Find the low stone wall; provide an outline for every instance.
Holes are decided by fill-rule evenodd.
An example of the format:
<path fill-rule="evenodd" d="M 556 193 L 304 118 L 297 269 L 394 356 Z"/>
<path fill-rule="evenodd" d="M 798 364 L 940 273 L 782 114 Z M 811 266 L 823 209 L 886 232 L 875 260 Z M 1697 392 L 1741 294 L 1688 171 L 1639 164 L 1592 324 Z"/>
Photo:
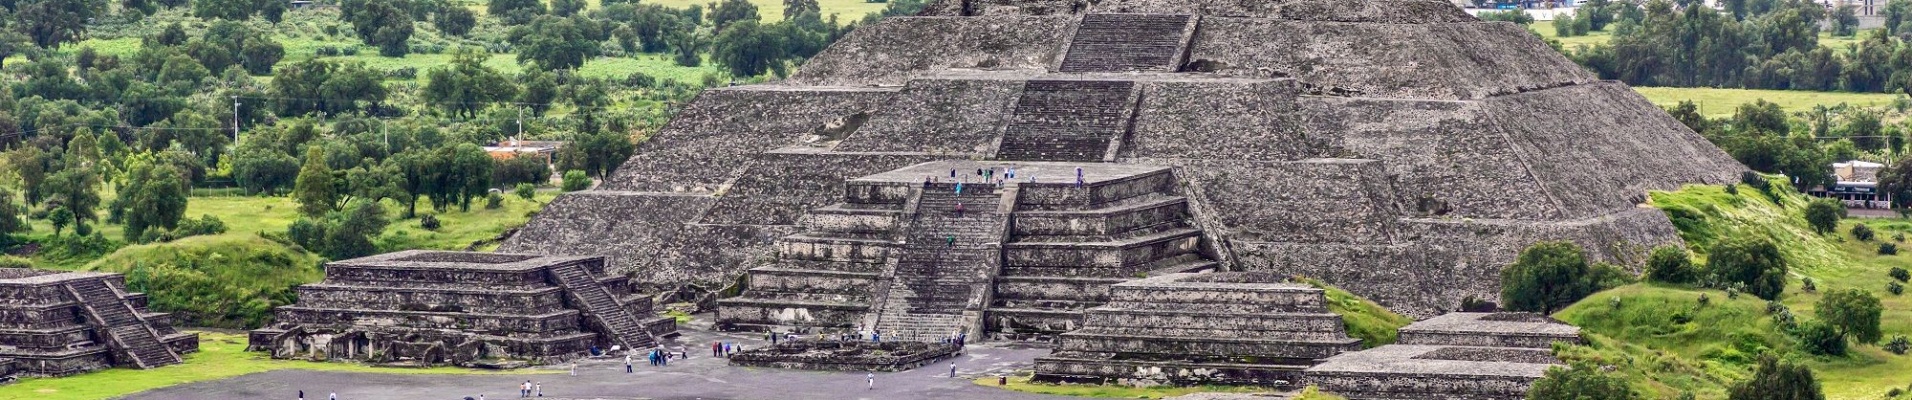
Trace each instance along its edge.
<path fill-rule="evenodd" d="M 716 325 L 722 330 L 785 330 L 803 332 L 821 328 L 834 329 L 844 329 L 857 326 L 869 309 L 868 304 L 794 301 L 788 300 L 754 300 L 745 298 L 720 299 Z"/>
<path fill-rule="evenodd" d="M 796 85 L 901 85 L 910 78 L 953 68 L 1045 72 L 1059 63 L 1076 20 L 1070 15 L 990 18 L 930 17 L 893 17 L 862 27 L 836 42 L 806 63 L 784 83 Z M 931 32 L 941 36 L 933 38 L 924 37 Z"/>
<path fill-rule="evenodd" d="M 1132 132 L 1122 145 L 1119 154 L 1126 159 L 1199 159 L 1284 161 L 1324 155 L 1321 138 L 1311 136 L 1299 129 L 1302 114 L 1297 111 L 1296 99 L 1300 91 L 1299 84 L 1291 79 L 1274 80 L 1214 80 L 1142 82 L 1138 84 L 1142 93 Z M 1230 118 L 1211 118 L 1219 114 L 1229 114 Z"/>
<path fill-rule="evenodd" d="M 480 332 L 517 332 L 530 333 L 578 329 L 579 311 L 569 309 L 541 315 L 491 314 L 478 314 L 443 312 L 362 310 L 358 309 L 317 309 L 298 306 L 284 306 L 275 309 L 275 322 L 282 324 L 302 324 L 332 326 L 390 326 L 421 329 L 439 329 L 466 330 Z"/>
<path fill-rule="evenodd" d="M 1172 192 L 1175 187 L 1175 178 L 1166 168 L 1158 171 L 1136 174 L 1108 181 L 1080 186 L 1073 184 L 1073 176 L 1035 176 L 1040 181 L 1034 184 L 1022 183 L 1017 201 L 1018 210 L 1078 210 L 1099 208 L 1105 204 L 1150 194 Z"/>
<path fill-rule="evenodd" d="M 1066 236 L 1088 236 L 1121 234 L 1132 230 L 1160 225 L 1188 218 L 1185 199 L 1165 197 L 1161 200 L 1112 210 L 1066 211 L 1032 211 L 1014 214 L 1013 226 L 1015 236 L 1053 235 Z"/>
<path fill-rule="evenodd" d="M 961 355 L 961 349 L 953 344 L 910 342 L 819 341 L 803 340 L 785 342 L 770 347 L 754 349 L 732 354 L 728 359 L 732 366 L 842 371 L 879 371 L 888 372 L 905 371 Z"/>
<path fill-rule="evenodd" d="M 1051 355 L 1036 364 L 1034 379 L 1041 382 L 1100 384 L 1113 384 L 1133 386 L 1147 386 L 1246 385 L 1266 387 L 1291 388 L 1302 379 L 1301 366 L 1274 364 L 1215 363 L 1194 363 L 1182 361 L 1115 360 L 1092 358 L 1076 358 L 1065 355 Z"/>
<path fill-rule="evenodd" d="M 836 147 L 837 151 L 862 152 L 920 152 L 956 157 L 988 155 L 993 150 L 993 143 L 1000 136 L 1008 122 L 1005 116 L 1010 113 L 1022 91 L 1023 80 L 1005 80 L 917 79 L 911 81 L 880 110 L 874 113 L 865 124 Z"/>
<path fill-rule="evenodd" d="M 351 286 L 314 284 L 301 286 L 296 289 L 301 306 L 318 308 L 387 310 L 392 311 L 437 311 L 478 313 L 482 314 L 521 311 L 540 313 L 557 311 L 563 307 L 564 292 L 555 286 L 531 291 L 515 291 L 475 289 L 400 288 L 377 286 Z"/>
<path fill-rule="evenodd" d="M 1307 21 L 1373 22 L 1403 24 L 1423 24 L 1447 22 L 1471 22 L 1476 20 L 1449 2 L 1436 0 L 1286 0 L 1247 2 L 1216 0 L 1178 1 L 1156 0 L 1114 0 L 1097 3 L 1092 12 L 1191 14 L 1214 16 L 1247 17 Z"/>

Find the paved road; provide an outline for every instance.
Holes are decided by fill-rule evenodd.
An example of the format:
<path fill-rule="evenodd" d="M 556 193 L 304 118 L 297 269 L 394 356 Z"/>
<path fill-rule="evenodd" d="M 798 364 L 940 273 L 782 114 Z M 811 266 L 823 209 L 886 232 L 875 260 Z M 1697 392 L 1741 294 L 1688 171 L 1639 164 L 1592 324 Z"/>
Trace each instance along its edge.
<path fill-rule="evenodd" d="M 976 377 L 1030 368 L 1033 359 L 1050 351 L 972 344 L 966 354 L 954 360 L 959 369 L 959 379 L 948 378 L 950 361 L 898 373 L 876 373 L 876 389 L 866 389 L 865 373 L 805 371 L 731 367 L 722 359 L 708 356 L 708 344 L 715 340 L 737 341 L 752 349 L 764 344 L 757 338 L 685 328 L 681 341 L 690 347 L 689 359 L 675 360 L 667 367 L 651 367 L 640 359 L 633 374 L 623 373 L 622 359 L 582 361 L 577 368 L 577 376 L 570 376 L 563 367 L 549 367 L 550 374 L 516 375 L 413 375 L 282 370 L 170 387 L 130 395 L 127 399 L 292 399 L 298 390 L 305 390 L 308 399 L 324 400 L 328 393 L 336 391 L 342 400 L 375 399 L 456 399 L 483 394 L 488 400 L 517 398 L 516 386 L 528 379 L 541 383 L 546 399 L 833 399 L 1059 399 L 1064 397 L 1034 395 L 975 385 L 969 381 Z"/>

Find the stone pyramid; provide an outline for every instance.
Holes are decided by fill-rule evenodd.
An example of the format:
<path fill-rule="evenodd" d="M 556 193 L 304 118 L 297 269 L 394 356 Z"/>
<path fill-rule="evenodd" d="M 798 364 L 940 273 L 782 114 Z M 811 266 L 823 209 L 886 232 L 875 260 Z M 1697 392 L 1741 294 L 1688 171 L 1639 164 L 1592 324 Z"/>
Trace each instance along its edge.
<path fill-rule="evenodd" d="M 921 13 L 861 27 L 778 82 L 707 90 L 688 104 L 598 189 L 562 195 L 505 244 L 500 251 L 602 256 L 646 285 L 724 288 L 753 267 L 737 324 L 858 329 L 934 308 L 966 314 L 954 329 L 1008 333 L 1022 323 L 993 317 L 1059 315 L 1051 333 L 1078 327 L 1079 311 L 1106 302 L 1108 283 L 1161 272 L 1213 269 L 1305 275 L 1352 290 L 1406 314 L 1424 317 L 1455 309 L 1467 296 L 1496 299 L 1498 271 L 1525 246 L 1541 240 L 1575 240 L 1600 260 L 1635 264 L 1650 246 L 1680 241 L 1663 213 L 1639 206 L 1648 191 L 1731 181 L 1745 168 L 1621 83 L 1599 80 L 1516 24 L 1479 21 L 1443 0 L 1015 0 L 942 0 Z M 1024 173 L 980 188 L 1001 201 L 977 218 L 959 214 L 925 223 L 926 208 L 961 204 L 960 196 L 924 195 L 958 182 L 982 182 L 1014 167 Z M 943 259 L 928 243 L 957 228 L 983 242 L 966 248 L 949 235 L 961 280 L 919 276 L 942 267 L 908 266 Z M 948 290 L 894 283 L 935 278 Z M 928 291 L 956 298 L 935 307 Z M 912 289 L 903 302 L 887 287 Z"/>

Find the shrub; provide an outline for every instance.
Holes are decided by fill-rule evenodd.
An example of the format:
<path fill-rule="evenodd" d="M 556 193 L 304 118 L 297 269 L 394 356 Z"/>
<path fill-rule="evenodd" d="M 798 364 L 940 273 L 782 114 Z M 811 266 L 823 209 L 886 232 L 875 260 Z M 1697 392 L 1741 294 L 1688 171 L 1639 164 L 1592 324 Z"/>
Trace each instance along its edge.
<path fill-rule="evenodd" d="M 338 48 L 333 46 L 319 46 L 315 51 L 316 56 L 337 56 L 341 54 Z"/>
<path fill-rule="evenodd" d="M 347 46 L 340 49 L 340 54 L 346 56 L 356 56 L 359 52 L 359 48 L 356 46 Z"/>
<path fill-rule="evenodd" d="M 1819 300 L 1814 309 L 1815 315 L 1822 321 L 1836 329 L 1842 337 L 1850 337 L 1859 343 L 1876 343 L 1882 338 L 1880 325 L 1883 307 L 1879 299 L 1866 291 L 1854 288 L 1840 290 L 1830 290 Z"/>
<path fill-rule="evenodd" d="M 1736 283 L 1743 284 L 1749 293 L 1766 300 L 1776 300 L 1782 295 L 1788 268 L 1785 261 L 1774 244 L 1763 237 L 1744 237 L 1727 240 L 1716 245 L 1708 258 L 1707 269 L 1717 283 L 1725 285 Z"/>
<path fill-rule="evenodd" d="M 1802 279 L 1802 290 L 1809 293 L 1816 292 L 1816 285 L 1814 279 L 1807 277 Z"/>
<path fill-rule="evenodd" d="M 1625 400 L 1639 397 L 1623 378 L 1603 372 L 1599 368 L 1586 363 L 1575 363 L 1571 368 L 1555 367 L 1548 370 L 1541 379 L 1534 382 L 1526 398 L 1530 400 L 1557 400 L 1608 399 Z"/>
<path fill-rule="evenodd" d="M 1804 216 L 1810 227 L 1818 233 L 1823 234 L 1832 232 L 1836 229 L 1839 219 L 1843 217 L 1844 211 L 1843 205 L 1832 199 L 1816 199 L 1809 202 L 1804 212 Z"/>
<path fill-rule="evenodd" d="M 1597 291 L 1601 283 L 1593 270 L 1588 264 L 1582 251 L 1577 245 L 1569 242 L 1541 242 L 1523 250 L 1515 262 L 1501 272 L 1501 303 L 1507 310 L 1536 312 L 1550 314 L 1575 302 Z"/>
<path fill-rule="evenodd" d="M 1910 279 L 1912 279 L 1912 272 L 1900 267 L 1894 267 L 1889 270 L 1888 275 L 1894 279 L 1901 282 L 1906 282 Z"/>
<path fill-rule="evenodd" d="M 583 170 L 571 170 L 564 173 L 562 178 L 561 189 L 566 192 L 571 192 L 587 189 L 592 185 L 589 177 Z"/>
<path fill-rule="evenodd" d="M 440 220 L 434 214 L 427 214 L 420 218 L 420 228 L 427 230 L 436 231 L 442 227 Z"/>
<path fill-rule="evenodd" d="M 499 192 L 493 191 L 488 193 L 484 209 L 498 209 L 503 206 L 504 196 Z"/>
<path fill-rule="evenodd" d="M 0 268 L 32 268 L 32 262 L 28 259 L 20 257 L 8 255 L 0 255 Z"/>
<path fill-rule="evenodd" d="M 180 221 L 173 233 L 178 237 L 183 237 L 221 234 L 227 232 L 227 228 L 223 221 L 212 215 L 203 215 L 198 219 L 185 218 Z"/>
<path fill-rule="evenodd" d="M 1810 369 L 1803 365 L 1788 361 L 1783 361 L 1771 354 L 1764 354 L 1760 358 L 1753 374 L 1750 378 L 1733 385 L 1728 391 L 1728 400 L 1823 400 L 1824 396 L 1819 383 Z"/>
<path fill-rule="evenodd" d="M 1886 344 L 1883 348 L 1888 351 L 1898 355 L 1903 355 L 1912 350 L 1912 341 L 1909 341 L 1907 337 L 1902 335 L 1894 337 L 1891 341 Z"/>
<path fill-rule="evenodd" d="M 1741 183 L 1763 192 L 1770 190 L 1770 182 L 1758 173 L 1751 171 L 1743 171 L 1740 177 Z"/>
<path fill-rule="evenodd" d="M 1878 246 L 1877 253 L 1881 255 L 1897 255 L 1897 246 L 1892 243 L 1882 243 Z"/>
<path fill-rule="evenodd" d="M 536 194 L 534 185 L 530 183 L 518 183 L 514 189 L 514 194 L 524 200 L 528 201 L 533 200 Z"/>
<path fill-rule="evenodd" d="M 1802 348 L 1809 353 L 1817 355 L 1826 355 L 1833 356 L 1844 355 L 1847 349 L 1845 340 L 1832 326 L 1818 321 L 1809 321 L 1797 325 L 1797 328 L 1791 331 L 1792 335 L 1799 340 Z"/>
<path fill-rule="evenodd" d="M 1893 239 L 1896 242 L 1904 242 L 1906 239 L 1904 232 L 1899 232 L 1894 234 Z"/>
<path fill-rule="evenodd" d="M 1689 284 L 1695 282 L 1698 278 L 1698 273 L 1685 249 L 1677 246 L 1661 246 L 1651 252 L 1647 261 L 1647 279 L 1651 281 L 1675 284 Z"/>
<path fill-rule="evenodd" d="M 1490 21 L 1511 22 L 1516 24 L 1525 25 L 1535 22 L 1535 19 L 1522 11 L 1518 10 L 1509 10 L 1507 11 L 1479 13 L 1478 18 L 1484 21 Z"/>
<path fill-rule="evenodd" d="M 1739 194 L 1738 191 L 1739 184 L 1728 184 L 1724 186 L 1724 189 L 1727 194 L 1736 196 Z"/>
<path fill-rule="evenodd" d="M 1480 299 L 1472 295 L 1470 295 L 1463 299 L 1460 307 L 1462 312 L 1491 312 L 1498 311 L 1498 305 L 1494 302 Z"/>
<path fill-rule="evenodd" d="M 1902 295 L 1904 290 L 1904 284 L 1897 282 L 1888 282 L 1887 291 L 1893 295 Z"/>
<path fill-rule="evenodd" d="M 1874 239 L 1875 233 L 1870 227 L 1862 223 L 1854 225 L 1850 230 L 1850 233 L 1857 239 L 1861 241 L 1870 241 Z"/>

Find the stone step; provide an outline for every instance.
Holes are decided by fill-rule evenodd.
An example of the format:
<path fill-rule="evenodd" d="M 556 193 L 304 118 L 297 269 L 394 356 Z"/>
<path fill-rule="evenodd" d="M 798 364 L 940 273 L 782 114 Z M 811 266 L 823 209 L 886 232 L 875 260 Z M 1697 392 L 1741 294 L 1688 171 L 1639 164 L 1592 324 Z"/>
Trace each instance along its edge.
<path fill-rule="evenodd" d="M 1173 71 L 1182 46 L 1187 42 L 1186 34 L 1193 17 L 1185 15 L 1110 14 L 1085 14 L 1058 71 L 1065 72 L 1102 72 Z"/>

